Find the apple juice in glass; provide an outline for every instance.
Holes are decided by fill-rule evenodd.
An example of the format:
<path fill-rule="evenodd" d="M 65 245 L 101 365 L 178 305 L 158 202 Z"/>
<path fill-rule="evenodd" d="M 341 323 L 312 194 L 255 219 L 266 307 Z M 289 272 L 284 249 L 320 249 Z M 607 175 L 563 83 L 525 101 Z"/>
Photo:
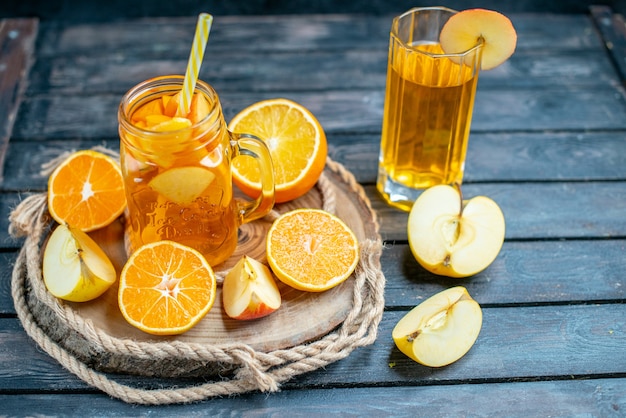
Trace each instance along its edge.
<path fill-rule="evenodd" d="M 479 41 L 467 51 L 456 54 L 445 54 L 439 44 L 439 34 L 446 21 L 456 12 L 446 8 L 435 7 L 413 9 L 393 19 L 390 37 L 386 88 L 377 184 L 378 190 L 389 204 L 408 211 L 423 189 L 439 184 L 461 183 L 464 172 L 464 164 L 481 59 L 482 43 Z"/>
<path fill-rule="evenodd" d="M 126 232 L 127 248 L 131 253 L 141 245 L 162 240 L 172 240 L 194 248 L 204 255 L 211 266 L 218 265 L 230 257 L 237 246 L 238 229 L 241 224 L 264 216 L 272 209 L 274 202 L 274 187 L 271 157 L 263 141 L 250 135 L 229 133 L 224 121 L 218 96 L 210 86 L 198 79 L 191 101 L 190 112 L 182 117 L 178 108 L 183 80 L 183 76 L 162 76 L 142 82 L 128 91 L 121 101 L 118 114 L 120 140 L 120 154 L 128 207 Z M 246 201 L 234 197 L 231 170 L 231 160 L 239 155 L 250 155 L 258 161 L 264 190 L 256 200 Z"/>

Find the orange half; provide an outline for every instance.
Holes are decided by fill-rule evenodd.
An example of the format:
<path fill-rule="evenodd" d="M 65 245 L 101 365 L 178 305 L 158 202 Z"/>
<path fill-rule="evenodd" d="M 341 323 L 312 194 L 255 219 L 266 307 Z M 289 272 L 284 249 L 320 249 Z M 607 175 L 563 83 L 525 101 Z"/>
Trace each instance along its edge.
<path fill-rule="evenodd" d="M 327 155 L 327 141 L 323 128 L 313 114 L 302 105 L 287 99 L 279 98 L 258 102 L 244 109 L 231 120 L 229 128 L 232 132 L 252 134 L 262 139 L 269 149 L 274 167 L 275 199 L 277 203 L 289 201 L 301 196 L 311 189 L 318 180 L 325 166 Z M 258 166 L 253 157 L 241 156 L 233 160 L 233 175 L 235 184 L 246 194 L 256 198 L 261 192 L 260 174 Z"/>
<path fill-rule="evenodd" d="M 72 154 L 54 170 L 48 181 L 48 207 L 50 215 L 60 224 L 66 224 L 83 231 L 91 231 L 108 225 L 120 216 L 126 207 L 126 200 L 121 169 L 119 164 L 112 158 L 104 154 L 90 150 L 82 150 Z"/>
<path fill-rule="evenodd" d="M 214 303 L 216 295 L 216 278 L 212 269 L 204 257 L 197 251 L 184 245 L 170 241 L 161 241 L 144 245 L 134 252 L 125 265 L 121 273 L 118 295 L 118 304 L 125 319 L 133 326 L 147 333 L 157 335 L 176 335 L 187 331 L 199 322 L 209 311 Z"/>
<path fill-rule="evenodd" d="M 274 273 L 283 283 L 300 290 L 314 292 L 325 291 L 338 285 L 350 277 L 357 265 L 359 258 L 359 245 L 356 237 L 350 228 L 339 218 L 323 210 L 306 208 L 290 211 L 280 216 L 271 226 L 266 239 L 266 253 L 268 262 Z"/>

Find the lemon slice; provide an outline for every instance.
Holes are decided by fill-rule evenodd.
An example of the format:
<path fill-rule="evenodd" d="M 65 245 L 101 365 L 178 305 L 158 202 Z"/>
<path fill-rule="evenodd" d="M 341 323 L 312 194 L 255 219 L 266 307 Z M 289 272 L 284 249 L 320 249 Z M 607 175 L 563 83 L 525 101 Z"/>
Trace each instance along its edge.
<path fill-rule="evenodd" d="M 149 186 L 169 200 L 178 204 L 189 204 L 202 194 L 205 189 L 211 184 L 215 177 L 214 173 L 204 168 L 198 167 L 182 167 L 168 170 L 158 175 L 149 182 Z"/>

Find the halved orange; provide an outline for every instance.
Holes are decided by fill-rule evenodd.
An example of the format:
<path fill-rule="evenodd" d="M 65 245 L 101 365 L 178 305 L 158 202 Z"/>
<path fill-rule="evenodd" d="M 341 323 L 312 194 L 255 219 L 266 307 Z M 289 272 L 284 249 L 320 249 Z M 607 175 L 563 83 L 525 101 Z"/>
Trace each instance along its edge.
<path fill-rule="evenodd" d="M 266 240 L 266 255 L 273 272 L 283 283 L 300 290 L 314 292 L 325 291 L 342 283 L 354 272 L 359 259 L 359 243 L 353 231 L 338 217 L 320 209 L 303 208 L 287 212 L 274 221 L 268 232 Z"/>
<path fill-rule="evenodd" d="M 273 161 L 275 186 L 275 201 L 281 203 L 295 199 L 303 195 L 313 187 L 318 180 L 325 166 L 327 155 L 327 141 L 323 128 L 313 114 L 302 105 L 287 99 L 278 98 L 258 102 L 244 109 L 231 120 L 229 128 L 232 132 L 252 134 L 260 138 L 267 144 Z M 258 165 L 252 157 L 241 156 L 233 160 L 233 175 L 235 184 L 246 194 L 256 198 L 261 192 L 260 175 Z"/>
<path fill-rule="evenodd" d="M 84 150 L 75 152 L 59 165 L 50 176 L 48 182 L 48 207 L 50 215 L 60 224 L 66 224 L 83 231 L 91 231 L 108 225 L 120 216 L 126 207 L 126 200 L 121 169 L 117 161 L 107 155 L 91 150 Z"/>
<path fill-rule="evenodd" d="M 216 278 L 212 269 L 204 257 L 197 251 L 184 245 L 171 241 L 160 241 L 143 245 L 134 252 L 126 263 L 121 273 L 118 294 L 118 302 L 122 315 L 133 326 L 147 333 L 155 335 L 176 335 L 187 331 L 199 322 L 209 311 L 214 303 L 216 295 Z"/>
<path fill-rule="evenodd" d="M 440 44 L 445 53 L 450 54 L 464 52 L 475 46 L 478 40 L 482 39 L 483 45 L 481 67 L 484 70 L 492 69 L 504 63 L 513 53 L 516 47 L 517 39 L 517 34 L 509 18 L 498 12 L 491 10 L 476 8 L 461 11 L 453 15 L 445 24 L 441 31 L 440 38 Z"/>

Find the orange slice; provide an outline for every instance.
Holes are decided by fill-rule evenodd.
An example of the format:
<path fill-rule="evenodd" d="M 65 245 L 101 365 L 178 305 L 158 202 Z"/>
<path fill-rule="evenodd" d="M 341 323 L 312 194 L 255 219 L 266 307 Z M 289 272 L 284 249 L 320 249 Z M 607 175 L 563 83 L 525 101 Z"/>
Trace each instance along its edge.
<path fill-rule="evenodd" d="M 484 9 L 468 9 L 455 14 L 446 22 L 440 34 L 440 44 L 446 54 L 460 53 L 471 49 L 482 37 L 483 45 L 481 68 L 485 70 L 493 69 L 506 61 L 513 53 L 516 47 L 517 39 L 517 34 L 509 18 L 498 12 Z"/>
<path fill-rule="evenodd" d="M 324 168 L 327 155 L 327 142 L 323 128 L 311 112 L 301 105 L 290 100 L 278 98 L 259 102 L 248 107 L 235 116 L 229 124 L 229 131 L 252 134 L 264 140 L 270 151 L 274 167 L 275 199 L 277 203 L 289 201 L 303 195 L 315 185 Z M 257 197 L 261 190 L 259 167 L 252 157 L 241 156 L 233 160 L 233 175 L 235 183 L 243 192 L 252 197 Z"/>
<path fill-rule="evenodd" d="M 191 109 L 188 115 L 178 116 L 180 93 L 170 96 L 165 95 L 144 104 L 135 111 L 132 116 L 132 123 L 137 127 L 148 131 L 160 133 L 157 138 L 150 134 L 143 136 L 141 134 L 135 135 L 125 132 L 126 140 L 150 156 L 151 161 L 163 168 L 169 168 L 182 158 L 189 160 L 201 160 L 206 154 L 205 148 L 198 148 L 198 142 L 192 139 L 197 135 L 203 135 L 210 134 L 210 127 L 206 124 L 199 126 L 193 126 L 205 119 L 212 109 L 211 105 L 206 97 L 202 94 L 197 93 L 192 96 Z M 180 153 L 187 151 L 194 154 L 188 157 L 181 157 Z"/>
<path fill-rule="evenodd" d="M 83 231 L 91 231 L 108 225 L 120 216 L 126 207 L 126 200 L 121 169 L 118 163 L 112 158 L 104 154 L 90 150 L 83 150 L 72 154 L 53 171 L 48 182 L 48 208 L 51 216 L 60 224 L 66 224 Z"/>
<path fill-rule="evenodd" d="M 153 100 L 142 106 L 136 111 L 132 115 L 132 120 L 133 124 L 137 125 L 141 121 L 146 123 L 146 118 L 155 115 L 164 115 L 164 106 L 162 100 Z M 166 95 L 162 97 L 167 97 Z"/>
<path fill-rule="evenodd" d="M 188 128 L 192 126 L 192 122 L 188 118 L 177 117 L 171 118 L 167 116 L 161 115 L 151 115 L 146 118 L 148 126 L 147 129 L 151 130 L 155 132 L 166 132 L 182 130 Z M 192 134 L 190 134 L 180 138 L 186 139 Z"/>
<path fill-rule="evenodd" d="M 336 286 L 346 280 L 354 271 L 359 259 L 359 245 L 356 237 L 350 228 L 339 218 L 323 210 L 306 208 L 293 210 L 282 215 L 273 223 L 268 232 L 266 240 L 266 247 L 267 259 L 275 275 L 284 283 L 294 288 L 305 291 L 318 292 L 324 291 Z"/>
<path fill-rule="evenodd" d="M 196 93 L 192 97 L 190 105 L 190 111 L 187 117 L 193 124 L 195 124 L 203 120 L 211 111 L 211 105 L 203 94 Z"/>
<path fill-rule="evenodd" d="M 142 246 L 132 254 L 121 272 L 118 296 L 118 303 L 122 314 L 129 323 L 144 332 L 156 335 L 175 335 L 188 331 L 206 315 L 214 304 L 216 293 L 216 279 L 212 269 L 204 257 L 196 250 L 173 241 L 160 241 Z"/>

